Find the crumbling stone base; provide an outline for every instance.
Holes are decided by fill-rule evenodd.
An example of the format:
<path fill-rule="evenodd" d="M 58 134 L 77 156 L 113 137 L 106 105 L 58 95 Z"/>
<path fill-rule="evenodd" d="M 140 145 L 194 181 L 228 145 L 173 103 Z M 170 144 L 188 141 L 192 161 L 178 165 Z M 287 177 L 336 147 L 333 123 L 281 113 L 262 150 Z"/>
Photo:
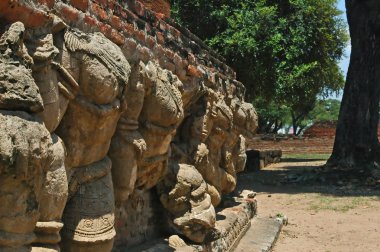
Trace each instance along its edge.
<path fill-rule="evenodd" d="M 220 237 L 216 240 L 203 245 L 190 244 L 186 244 L 178 237 L 173 236 L 167 239 L 158 239 L 153 241 L 149 244 L 144 244 L 137 247 L 131 248 L 127 251 L 143 251 L 147 252 L 168 251 L 191 251 L 198 252 L 196 251 L 219 252 L 229 252 L 234 250 L 251 225 L 251 219 L 256 215 L 257 209 L 257 202 L 254 198 L 254 193 L 250 193 L 244 190 L 244 193 L 238 197 L 224 198 L 223 201 L 224 202 L 223 207 L 218 209 L 216 227 L 220 232 Z"/>

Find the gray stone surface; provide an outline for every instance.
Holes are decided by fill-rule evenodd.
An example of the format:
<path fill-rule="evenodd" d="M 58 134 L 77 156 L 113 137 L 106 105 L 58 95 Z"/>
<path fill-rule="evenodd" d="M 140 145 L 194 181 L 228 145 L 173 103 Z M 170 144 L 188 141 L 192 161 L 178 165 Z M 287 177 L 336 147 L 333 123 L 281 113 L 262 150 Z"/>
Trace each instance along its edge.
<path fill-rule="evenodd" d="M 281 220 L 268 218 L 256 217 L 251 220 L 251 228 L 247 231 L 245 235 L 241 240 L 239 244 L 234 251 L 237 252 L 248 252 L 246 251 L 255 252 L 264 252 L 271 251 L 276 241 L 281 230 L 283 225 Z"/>

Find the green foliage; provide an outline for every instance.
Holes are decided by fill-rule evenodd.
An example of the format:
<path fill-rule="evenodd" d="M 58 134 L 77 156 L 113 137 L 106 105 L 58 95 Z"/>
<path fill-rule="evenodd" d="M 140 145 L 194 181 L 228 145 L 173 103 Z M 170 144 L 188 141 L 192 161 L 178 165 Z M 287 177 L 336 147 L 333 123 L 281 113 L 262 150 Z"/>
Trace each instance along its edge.
<path fill-rule="evenodd" d="M 331 99 L 323 99 L 317 101 L 312 109 L 306 116 L 299 120 L 297 127 L 298 132 L 296 132 L 297 135 L 301 133 L 305 128 L 317 122 L 333 121 L 337 121 L 338 119 L 340 107 L 341 102 L 339 100 Z"/>
<path fill-rule="evenodd" d="M 285 105 L 278 103 L 274 101 L 268 102 L 261 97 L 257 97 L 253 103 L 259 115 L 259 124 L 258 133 L 276 133 L 280 129 L 291 123 L 290 113 L 290 109 Z"/>
<path fill-rule="evenodd" d="M 279 112 L 283 112 L 285 107 L 290 111 L 294 127 L 303 121 L 314 106 L 318 96 L 326 96 L 330 93 L 341 89 L 344 84 L 344 78 L 338 66 L 338 62 L 343 55 L 348 38 L 346 25 L 339 16 L 341 12 L 336 8 L 336 0 L 198 0 L 188 1 L 182 0 L 173 0 L 174 16 L 178 22 L 186 26 L 226 58 L 228 62 L 237 72 L 238 79 L 244 83 L 247 89 L 248 100 L 254 101 L 262 121 L 269 125 L 273 120 L 273 115 Z"/>
<path fill-rule="evenodd" d="M 339 100 L 331 99 L 328 99 L 324 100 L 319 100 L 316 105 L 313 109 L 308 116 L 308 120 L 309 119 L 311 123 L 317 122 L 330 121 L 337 121 L 338 119 L 340 107 L 340 102 Z"/>

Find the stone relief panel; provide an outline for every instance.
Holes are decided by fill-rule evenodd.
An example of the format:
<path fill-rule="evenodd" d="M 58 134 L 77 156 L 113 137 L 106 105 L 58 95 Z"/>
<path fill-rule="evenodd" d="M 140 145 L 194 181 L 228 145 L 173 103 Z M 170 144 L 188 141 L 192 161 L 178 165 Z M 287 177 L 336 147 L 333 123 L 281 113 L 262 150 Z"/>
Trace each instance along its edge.
<path fill-rule="evenodd" d="M 223 195 L 235 190 L 237 173 L 244 170 L 246 159 L 246 148 L 245 139 L 253 135 L 257 126 L 257 115 L 252 105 L 244 101 L 244 88 L 240 83 L 223 80 L 212 86 L 205 77 L 199 76 L 189 84 L 182 81 L 171 71 L 163 68 L 154 60 L 129 62 L 120 48 L 101 33 L 86 33 L 68 26 L 53 14 L 53 22 L 38 29 L 26 29 L 21 22 L 14 23 L 1 35 L 0 45 L 0 198 L 7 207 L 0 209 L 0 251 L 11 251 L 76 251 L 112 251 L 116 231 L 129 232 L 124 224 L 121 229 L 115 230 L 115 211 L 121 213 L 117 218 L 139 219 L 128 217 L 128 211 L 138 211 L 129 202 L 148 191 L 157 194 L 171 234 L 177 234 L 197 244 L 208 243 L 220 237 L 221 233 L 216 226 L 215 208 L 220 204 Z M 136 241 L 140 239 L 137 234 L 130 232 Z M 195 87 L 185 91 L 185 85 Z"/>
<path fill-rule="evenodd" d="M 62 65 L 78 84 L 79 88 L 76 96 L 69 104 L 60 124 L 57 129 L 57 133 L 63 140 L 66 146 L 67 152 L 65 163 L 68 168 L 70 177 L 68 186 L 69 190 L 69 198 L 64 211 L 63 218 L 64 226 L 62 232 L 62 245 L 63 251 L 111 251 L 113 244 L 113 239 L 115 235 L 114 222 L 114 204 L 113 185 L 111 176 L 112 162 L 107 153 L 119 119 L 121 115 L 125 110 L 124 93 L 126 89 L 130 73 L 130 65 L 116 45 L 107 39 L 100 33 L 85 34 L 77 30 L 67 30 L 64 34 L 64 41 L 62 53 Z"/>
<path fill-rule="evenodd" d="M 48 173 L 61 169 L 62 150 L 59 145 L 60 142 L 52 138 L 43 121 L 37 114 L 43 112 L 43 101 L 36 83 L 32 76 L 32 72 L 30 68 L 33 63 L 33 59 L 28 53 L 23 41 L 25 30 L 23 23 L 17 22 L 10 26 L 0 38 L 0 164 L 0 199 L 2 203 L 0 210 L 0 251 L 30 251 L 32 242 L 38 240 L 39 236 L 38 232 L 34 232 L 41 217 L 50 221 L 50 216 L 44 212 L 40 214 L 40 201 L 47 198 L 46 187 L 60 187 L 60 196 L 58 201 L 65 201 L 67 184 L 63 176 L 63 187 L 53 182 L 49 185 L 46 184 Z M 54 223 L 55 231 L 59 231 L 62 223 Z M 54 232 L 53 237 L 57 238 L 59 232 Z M 55 221 L 60 221 L 58 212 L 58 217 Z M 50 164 L 55 168 L 51 169 Z"/>

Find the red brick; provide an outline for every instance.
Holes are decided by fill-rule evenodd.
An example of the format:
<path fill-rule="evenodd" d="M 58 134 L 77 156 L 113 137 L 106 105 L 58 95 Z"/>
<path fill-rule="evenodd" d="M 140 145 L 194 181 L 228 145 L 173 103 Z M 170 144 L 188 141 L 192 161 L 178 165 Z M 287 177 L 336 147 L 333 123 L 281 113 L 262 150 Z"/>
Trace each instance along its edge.
<path fill-rule="evenodd" d="M 191 53 L 188 54 L 188 59 L 190 64 L 196 65 L 196 60 L 195 56 Z"/>
<path fill-rule="evenodd" d="M 113 15 L 110 22 L 112 27 L 118 30 L 120 30 L 121 29 L 123 25 L 121 19 L 118 17 L 114 15 Z"/>
<path fill-rule="evenodd" d="M 181 64 L 185 69 L 189 64 L 188 60 L 184 59 L 182 59 L 182 62 Z"/>
<path fill-rule="evenodd" d="M 154 52 L 157 58 L 161 59 L 161 58 L 163 59 L 165 55 L 165 50 L 161 45 L 157 44 L 156 44 L 154 48 Z"/>
<path fill-rule="evenodd" d="M 136 14 L 140 16 L 144 16 L 145 12 L 145 8 L 144 7 L 140 2 L 136 1 L 129 1 L 133 4 L 130 5 L 130 7 Z"/>
<path fill-rule="evenodd" d="M 144 43 L 145 41 L 145 32 L 141 30 L 137 30 L 135 31 L 134 32 L 134 33 L 136 37 L 140 42 Z"/>
<path fill-rule="evenodd" d="M 120 18 L 127 19 L 128 17 L 127 13 L 125 12 L 123 7 L 117 3 L 115 3 L 115 5 L 113 9 L 114 10 L 114 14 L 120 17 Z"/>
<path fill-rule="evenodd" d="M 145 23 L 145 30 L 147 34 L 151 33 L 152 29 L 152 27 L 147 23 Z"/>
<path fill-rule="evenodd" d="M 158 58 L 158 60 L 160 67 L 165 68 L 166 60 L 166 58 L 162 57 L 160 58 Z"/>
<path fill-rule="evenodd" d="M 120 46 L 124 44 L 125 44 L 125 37 L 117 31 L 114 29 L 112 29 L 110 34 L 109 39 L 115 43 L 116 44 Z"/>
<path fill-rule="evenodd" d="M 159 23 L 159 29 L 163 30 L 161 31 L 166 31 L 168 26 L 165 22 L 161 20 Z"/>
<path fill-rule="evenodd" d="M 114 9 L 113 8 L 115 4 L 115 0 L 92 0 L 95 2 L 104 7 L 106 7 L 110 9 Z"/>
<path fill-rule="evenodd" d="M 85 13 L 88 9 L 89 5 L 89 0 L 70 0 L 71 5 L 75 7 L 80 10 L 84 11 Z"/>
<path fill-rule="evenodd" d="M 146 43 L 148 47 L 152 49 L 156 43 L 155 39 L 154 38 L 154 37 L 147 35 L 146 38 Z"/>
<path fill-rule="evenodd" d="M 0 1 L 0 14 L 1 18 L 9 22 L 13 22 L 20 21 L 25 24 L 26 27 L 31 28 L 42 26 L 47 23 L 48 23 L 51 18 L 47 13 L 37 10 L 31 8 L 33 7 L 26 6 L 19 3 L 18 2 Z"/>
<path fill-rule="evenodd" d="M 92 6 L 92 11 L 99 19 L 99 20 L 103 21 L 107 21 L 108 19 L 108 15 L 106 11 L 99 5 L 95 3 L 93 3 Z"/>
<path fill-rule="evenodd" d="M 125 48 L 126 47 L 127 47 L 129 51 L 130 50 L 136 50 L 137 45 L 136 41 L 130 38 L 128 38 L 128 40 L 127 38 L 125 42 L 126 42 Z"/>
<path fill-rule="evenodd" d="M 55 0 L 37 0 L 39 3 L 48 7 L 49 7 L 50 10 L 54 5 L 55 3 Z"/>
<path fill-rule="evenodd" d="M 155 13 L 156 18 L 159 19 L 163 19 L 165 16 L 165 14 L 161 13 Z"/>
<path fill-rule="evenodd" d="M 128 51 L 132 56 L 136 51 L 137 44 L 135 40 L 130 38 L 127 38 L 124 45 L 123 50 L 126 49 L 124 50 Z"/>
<path fill-rule="evenodd" d="M 166 57 L 167 57 L 172 60 L 173 60 L 174 56 L 174 52 L 169 49 L 165 49 L 165 53 Z"/>
<path fill-rule="evenodd" d="M 98 22 L 98 25 L 97 25 L 99 28 L 100 32 L 104 34 L 105 36 L 109 37 L 111 33 L 112 28 L 111 27 L 110 25 L 102 23 L 103 22 Z"/>
<path fill-rule="evenodd" d="M 181 81 L 183 82 L 188 80 L 188 78 L 186 70 L 176 70 L 176 74 Z"/>
<path fill-rule="evenodd" d="M 61 14 L 63 19 L 69 22 L 74 22 L 78 21 L 79 17 L 79 11 L 71 6 L 61 4 L 59 10 Z"/>
<path fill-rule="evenodd" d="M 91 26 L 97 26 L 98 21 L 94 18 L 86 14 L 84 17 L 83 21 L 87 24 Z"/>
<path fill-rule="evenodd" d="M 177 54 L 177 53 L 175 54 L 174 55 L 174 60 L 173 58 L 174 64 L 175 64 L 177 68 L 183 69 L 184 68 L 188 68 L 186 67 L 190 64 L 189 63 L 187 60 L 180 58 L 182 57 Z"/>
<path fill-rule="evenodd" d="M 167 61 L 164 67 L 168 70 L 174 73 L 175 71 L 175 65 L 172 63 Z"/>
<path fill-rule="evenodd" d="M 216 79 L 216 74 L 214 73 L 212 73 L 208 75 L 208 81 L 212 83 L 215 83 L 216 81 L 215 77 Z"/>
<path fill-rule="evenodd" d="M 178 40 L 179 40 L 181 34 L 178 30 L 173 27 L 168 25 L 167 28 L 172 35 Z"/>
<path fill-rule="evenodd" d="M 133 25 L 128 23 L 124 23 L 122 28 L 124 29 L 122 30 L 130 36 L 133 36 L 134 31 L 134 27 Z"/>
<path fill-rule="evenodd" d="M 165 39 L 163 34 L 161 32 L 157 32 L 156 34 L 156 38 L 158 43 L 163 45 L 165 43 Z"/>
<path fill-rule="evenodd" d="M 145 8 L 150 10 L 154 12 L 155 14 L 159 14 L 158 13 L 164 16 L 170 17 L 170 1 L 168 0 L 137 0 L 143 3 Z"/>
<path fill-rule="evenodd" d="M 124 11 L 127 15 L 128 21 L 129 22 L 131 23 L 136 21 L 138 18 L 139 20 L 138 16 L 131 11 L 127 9 L 124 9 Z"/>
<path fill-rule="evenodd" d="M 175 52 L 173 59 L 174 62 L 177 67 L 182 68 L 184 67 L 181 65 L 182 61 L 182 58 L 176 53 Z"/>
<path fill-rule="evenodd" d="M 145 47 L 138 45 L 137 48 L 139 54 L 139 58 L 143 61 L 145 62 L 149 61 L 152 57 L 150 50 L 146 47 Z"/>
<path fill-rule="evenodd" d="M 203 76 L 202 72 L 198 69 L 197 68 L 197 67 L 193 65 L 189 65 L 187 69 L 187 74 L 191 76 L 197 77 L 199 78 Z"/>
<path fill-rule="evenodd" d="M 49 17 L 44 13 L 39 11 L 35 11 L 30 15 L 28 21 L 27 19 L 26 26 L 29 27 L 39 27 L 47 23 L 49 19 Z"/>

